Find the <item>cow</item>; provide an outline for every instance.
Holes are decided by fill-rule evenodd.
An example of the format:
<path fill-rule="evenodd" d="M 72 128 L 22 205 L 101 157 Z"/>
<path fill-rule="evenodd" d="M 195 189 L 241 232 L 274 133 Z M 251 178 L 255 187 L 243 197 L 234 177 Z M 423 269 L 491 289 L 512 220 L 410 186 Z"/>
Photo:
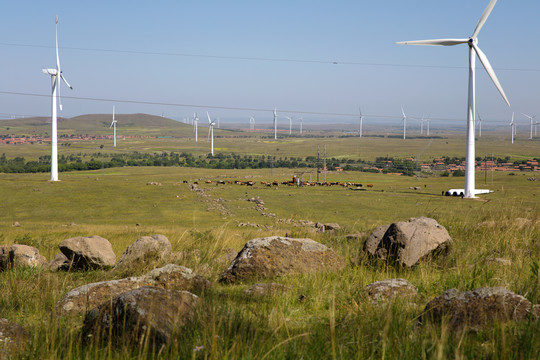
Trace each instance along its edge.
<path fill-rule="evenodd" d="M 373 188 L 374 185 L 372 184 L 367 184 L 368 189 L 369 188 Z"/>

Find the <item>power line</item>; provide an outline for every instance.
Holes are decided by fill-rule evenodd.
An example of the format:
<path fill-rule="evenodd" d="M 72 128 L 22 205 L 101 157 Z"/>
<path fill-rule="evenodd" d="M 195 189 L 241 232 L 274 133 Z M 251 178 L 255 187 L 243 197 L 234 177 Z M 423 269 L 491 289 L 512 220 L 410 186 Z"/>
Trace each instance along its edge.
<path fill-rule="evenodd" d="M 273 62 L 304 63 L 332 65 L 378 66 L 383 67 L 429 68 L 458 69 L 468 69 L 468 67 L 462 66 L 436 65 L 412 64 L 385 63 L 330 60 L 303 59 L 256 57 L 197 54 L 166 52 L 157 52 L 134 50 L 125 50 L 98 48 L 64 47 L 59 48 L 65 50 L 100 52 L 145 55 L 168 56 L 198 58 L 216 59 L 233 60 L 252 61 Z M 53 49 L 56 47 L 50 46 L 30 44 L 8 43 L 0 42 L 0 46 L 26 47 L 33 48 L 40 48 Z M 528 68 L 494 68 L 495 70 L 500 71 L 540 72 L 540 69 Z"/>
<path fill-rule="evenodd" d="M 145 105 L 152 105 L 176 107 L 202 108 L 206 109 L 229 110 L 257 112 L 273 112 L 274 108 L 260 108 L 238 107 L 198 104 L 171 103 L 148 101 L 121 99 L 99 98 L 91 97 L 61 96 L 65 99 L 69 99 L 87 101 L 103 102 L 122 103 Z M 347 113 L 327 112 L 305 111 L 301 110 L 279 109 L 281 113 L 308 115 L 347 117 L 352 117 L 357 118 L 358 114 Z M 7 91 L 0 91 L 0 94 L 8 95 L 38 97 L 45 97 L 49 98 L 51 94 L 42 94 Z M 395 119 L 400 116 L 396 115 L 364 114 L 364 117 L 387 119 Z M 430 120 L 437 121 L 463 121 L 463 119 L 449 118 L 430 118 Z"/>

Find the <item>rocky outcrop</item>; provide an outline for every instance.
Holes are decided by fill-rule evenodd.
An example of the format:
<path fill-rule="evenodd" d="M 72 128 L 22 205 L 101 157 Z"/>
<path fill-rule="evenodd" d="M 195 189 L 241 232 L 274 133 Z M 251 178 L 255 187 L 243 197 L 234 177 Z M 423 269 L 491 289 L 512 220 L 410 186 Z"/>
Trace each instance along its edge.
<path fill-rule="evenodd" d="M 106 269 L 114 266 L 116 260 L 116 256 L 113 251 L 112 246 L 108 240 L 98 236 L 92 236 L 90 237 L 75 237 L 64 240 L 59 246 L 60 250 L 72 263 L 72 268 L 85 270 L 90 269 Z"/>
<path fill-rule="evenodd" d="M 375 304 L 397 298 L 407 300 L 412 300 L 418 295 L 418 289 L 405 279 L 397 278 L 399 279 L 388 279 L 380 281 L 367 285 L 364 289 L 367 295 Z"/>
<path fill-rule="evenodd" d="M 40 254 L 37 248 L 25 245 L 17 244 L 9 246 L 0 246 L 0 271 L 6 270 L 15 267 L 24 267 L 28 266 L 35 267 L 41 267 L 46 261 L 45 257 Z"/>
<path fill-rule="evenodd" d="M 83 339 L 87 342 L 94 341 L 98 342 L 110 341 L 114 344 L 148 344 L 158 351 L 168 344 L 174 332 L 188 321 L 193 318 L 195 309 L 200 302 L 197 296 L 186 291 L 169 290 L 155 287 L 146 286 L 137 289 L 122 293 L 111 300 L 88 312 L 85 317 L 82 331 Z"/>
<path fill-rule="evenodd" d="M 435 220 L 429 218 L 422 217 L 418 218 L 412 218 L 405 222 L 397 222 L 390 225 L 375 248 L 374 245 L 384 228 L 383 227 L 376 229 L 377 234 L 372 234 L 366 243 L 365 248 L 368 253 L 385 260 L 408 267 L 416 265 L 420 259 L 430 256 L 435 256 L 446 251 L 453 242 L 446 229 Z"/>
<path fill-rule="evenodd" d="M 165 256 L 170 255 L 172 251 L 172 247 L 167 237 L 158 234 L 151 236 L 145 236 L 141 237 L 128 247 L 121 256 L 116 266 L 118 268 L 127 269 L 133 266 L 139 266 L 146 263 L 164 258 Z"/>
<path fill-rule="evenodd" d="M 54 309 L 54 313 L 58 315 L 80 314 L 98 306 L 103 303 L 108 302 L 114 297 L 122 293 L 145 286 L 153 286 L 167 289 L 180 290 L 185 290 L 199 294 L 211 287 L 211 283 L 205 278 L 199 275 L 193 273 L 191 269 L 181 266 L 170 264 L 164 267 L 153 270 L 147 274 L 139 277 L 131 277 L 117 280 L 113 280 L 87 284 L 74 289 L 65 294 L 55 305 Z"/>
<path fill-rule="evenodd" d="M 324 271 L 334 271 L 344 268 L 344 261 L 331 249 L 311 239 L 297 239 L 286 237 L 272 236 L 274 237 L 261 238 L 250 240 L 238 254 L 224 273 L 220 277 L 220 282 L 227 283 L 232 283 L 261 278 L 272 278 L 276 276 L 283 275 Z"/>
<path fill-rule="evenodd" d="M 473 329 L 480 329 L 491 325 L 496 322 L 519 321 L 524 321 L 532 318 L 537 320 L 540 316 L 540 308 L 533 306 L 529 300 L 506 289 L 501 287 L 493 288 L 479 288 L 471 291 L 463 292 L 456 289 L 452 289 L 448 290 L 428 303 L 419 321 L 422 323 L 427 321 L 440 322 L 444 319 L 447 319 L 447 323 L 450 328 L 455 329 L 466 327 Z"/>

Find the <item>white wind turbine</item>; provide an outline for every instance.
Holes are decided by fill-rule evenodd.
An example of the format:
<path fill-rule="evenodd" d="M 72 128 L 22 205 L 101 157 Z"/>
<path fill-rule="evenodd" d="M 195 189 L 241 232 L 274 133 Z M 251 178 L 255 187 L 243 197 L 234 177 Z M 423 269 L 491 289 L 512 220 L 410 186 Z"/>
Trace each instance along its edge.
<path fill-rule="evenodd" d="M 510 125 L 511 131 L 511 143 L 514 144 L 514 137 L 516 133 L 516 127 L 514 119 L 514 113 L 512 113 L 512 119 L 509 125 Z"/>
<path fill-rule="evenodd" d="M 64 77 L 61 70 L 60 65 L 58 47 L 58 16 L 56 16 L 56 69 L 42 69 L 43 73 L 51 76 L 52 88 L 52 96 L 51 133 L 51 181 L 58 181 L 58 160 L 57 137 L 57 93 L 58 91 L 59 106 L 61 112 L 62 110 L 62 106 L 60 98 L 60 85 L 59 78 L 61 78 L 70 89 L 73 89 Z"/>
<path fill-rule="evenodd" d="M 109 128 L 113 127 L 113 147 L 116 147 L 116 143 L 117 137 L 116 135 L 117 121 L 115 118 L 115 107 L 113 104 L 112 121 L 112 122 Z"/>
<path fill-rule="evenodd" d="M 428 137 L 430 134 L 430 120 L 429 115 L 427 119 L 426 117 L 427 126 L 427 130 L 426 132 Z"/>
<path fill-rule="evenodd" d="M 478 136 L 481 137 L 482 133 L 482 122 L 483 120 L 478 112 L 477 113 L 478 120 L 476 122 L 476 126 L 477 126 L 479 131 Z"/>
<path fill-rule="evenodd" d="M 510 104 L 490 63 L 486 56 L 478 46 L 478 41 L 477 37 L 498 0 L 491 0 L 481 16 L 473 33 L 469 38 L 463 39 L 442 39 L 398 42 L 398 44 L 413 45 L 452 46 L 466 43 L 469 47 L 469 93 L 467 117 L 467 148 L 466 157 L 465 180 L 464 197 L 469 198 L 474 198 L 477 192 L 475 188 L 475 131 L 474 127 L 475 123 L 475 69 L 476 55 L 478 57 L 495 85 L 508 105 Z"/>
<path fill-rule="evenodd" d="M 403 106 L 401 106 L 401 109 L 403 117 L 402 119 L 403 125 L 403 139 L 406 139 L 406 123 L 407 117 L 404 111 Z"/>
<path fill-rule="evenodd" d="M 289 135 L 292 135 L 292 117 L 285 116 L 289 121 Z"/>
<path fill-rule="evenodd" d="M 211 154 L 213 157 L 214 153 L 214 145 L 213 130 L 216 123 L 215 121 L 213 122 L 210 117 L 208 112 L 207 111 L 207 115 L 209 122 L 209 131 L 208 136 L 211 140 Z"/>
<path fill-rule="evenodd" d="M 360 106 L 359 108 L 359 117 L 360 121 L 359 128 L 359 137 L 361 138 L 363 134 L 363 117 L 364 119 Z"/>
<path fill-rule="evenodd" d="M 273 112 L 273 116 L 274 134 L 274 139 L 277 140 L 277 109 L 275 108 Z"/>
<path fill-rule="evenodd" d="M 197 113 L 194 113 L 193 120 L 194 129 L 195 133 L 195 142 L 198 143 L 198 117 Z"/>
<path fill-rule="evenodd" d="M 252 115 L 249 120 L 250 127 L 250 131 L 253 132 L 255 128 L 254 129 L 255 125 L 255 119 Z"/>
<path fill-rule="evenodd" d="M 537 124 L 533 123 L 533 122 L 537 115 L 531 116 L 528 115 L 524 113 L 521 114 L 530 119 L 530 135 L 529 139 L 532 140 L 533 138 L 533 127 Z"/>
<path fill-rule="evenodd" d="M 302 135 L 303 129 L 303 118 L 301 117 L 299 118 L 300 122 L 300 135 Z"/>

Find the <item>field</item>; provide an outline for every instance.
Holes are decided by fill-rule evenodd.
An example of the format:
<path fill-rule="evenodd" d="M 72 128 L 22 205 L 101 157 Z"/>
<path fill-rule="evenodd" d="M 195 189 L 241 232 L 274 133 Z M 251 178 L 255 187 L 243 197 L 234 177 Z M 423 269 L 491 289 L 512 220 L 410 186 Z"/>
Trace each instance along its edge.
<path fill-rule="evenodd" d="M 463 177 L 409 177 L 353 172 L 328 172 L 327 181 L 349 181 L 375 185 L 366 191 L 354 191 L 339 187 L 265 187 L 259 181 L 292 179 L 295 169 L 235 170 L 215 170 L 173 167 L 121 168 L 60 174 L 60 182 L 48 183 L 49 174 L 0 174 L 0 244 L 22 243 L 34 246 L 50 260 L 58 251 L 58 244 L 68 237 L 98 235 L 110 240 L 117 257 L 141 235 L 163 234 L 169 238 L 175 251 L 201 251 L 183 264 L 216 283 L 213 289 L 205 293 L 195 321 L 189 324 L 164 352 L 156 354 L 143 347 L 129 348 L 82 346 L 80 340 L 81 318 L 58 319 L 50 315 L 52 307 L 68 290 L 87 283 L 143 273 L 149 269 L 132 269 L 129 274 L 112 271 L 53 273 L 32 269 L 18 269 L 0 273 L 0 316 L 22 325 L 30 332 L 30 343 L 21 358 L 112 358 L 283 359 L 349 359 L 540 358 L 540 322 L 499 324 L 478 332 L 451 331 L 443 324 L 415 325 L 427 301 L 449 289 L 469 290 L 486 286 L 503 286 L 536 304 L 540 302 L 540 211 L 538 182 L 530 182 L 531 173 L 494 173 L 484 185 L 484 174 L 477 173 L 477 187 L 493 189 L 494 193 L 472 200 L 440 196 L 443 189 L 463 187 Z M 344 271 L 283 277 L 274 280 L 292 289 L 282 295 L 256 300 L 242 293 L 251 284 L 221 285 L 215 281 L 227 265 L 214 262 L 228 248 L 239 251 L 250 238 L 286 234 L 314 239 L 334 249 L 348 263 Z M 441 155 L 463 156 L 464 142 L 452 132 L 443 139 L 418 139 L 408 140 L 372 138 L 294 138 L 276 141 L 256 137 L 216 139 L 217 152 L 287 156 L 316 155 L 316 146 L 327 144 L 328 157 L 373 159 L 377 156 L 418 156 L 426 161 Z M 376 226 L 419 216 L 432 217 L 447 228 L 455 243 L 447 257 L 423 263 L 408 271 L 368 260 L 362 252 L 363 241 L 345 239 L 348 233 L 363 233 L 364 240 Z M 420 295 L 414 305 L 399 300 L 376 306 L 366 299 L 363 288 L 374 281 L 398 277 L 406 279 L 418 287 Z M 115 151 L 180 152 L 208 152 L 205 139 L 196 147 L 192 139 L 126 139 Z M 483 136 L 477 143 L 477 154 L 520 159 L 538 157 L 537 142 L 517 142 L 511 153 L 502 133 Z M 48 145 L 1 146 L 0 153 L 30 159 L 48 153 Z M 289 219 L 339 223 L 343 229 L 333 233 L 320 233 L 289 223 Z M 112 151 L 109 145 L 99 150 L 100 140 L 61 148 L 58 153 Z M 256 186 L 203 184 L 204 180 L 255 180 Z M 247 199 L 258 196 L 275 217 L 262 216 Z M 491 257 L 510 259 L 510 267 L 486 262 Z M 190 190 L 192 181 L 199 181 L 207 197 Z M 260 225 L 238 227 L 240 222 Z"/>

